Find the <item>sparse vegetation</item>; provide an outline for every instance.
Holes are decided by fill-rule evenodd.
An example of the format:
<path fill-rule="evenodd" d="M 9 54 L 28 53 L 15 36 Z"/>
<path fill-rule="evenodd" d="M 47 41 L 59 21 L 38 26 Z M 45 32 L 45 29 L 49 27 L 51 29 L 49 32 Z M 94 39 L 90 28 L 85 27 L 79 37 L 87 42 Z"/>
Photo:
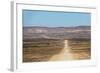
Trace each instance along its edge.
<path fill-rule="evenodd" d="M 82 27 L 59 27 L 55 28 L 43 27 L 24 27 L 23 30 L 24 30 L 23 37 L 23 62 L 33 62 L 48 61 L 52 61 L 52 59 L 51 59 L 54 55 L 58 55 L 55 59 L 59 57 L 67 58 L 69 56 L 73 57 L 71 58 L 66 59 L 69 60 L 77 60 L 90 59 L 91 57 L 91 41 L 90 36 L 91 38 L 90 30 L 90 26 L 84 26 L 86 27 L 80 26 Z M 69 50 L 70 55 L 59 56 L 59 54 L 63 53 L 62 50 L 64 50 L 64 49 L 68 51 Z M 69 42 L 67 44 L 63 42 L 66 40 Z M 38 29 L 42 31 L 40 32 L 36 32 Z M 67 48 L 63 47 L 66 45 L 69 47 Z M 29 31 L 31 28 L 31 32 Z M 58 60 L 63 60 L 61 59 L 60 59 Z"/>
<path fill-rule="evenodd" d="M 64 44 L 63 40 L 59 40 L 49 39 L 39 39 L 41 40 L 37 39 L 34 39 L 33 42 L 27 41 L 28 42 L 25 41 L 23 45 L 23 61 L 26 62 L 30 60 L 31 61 L 46 61 L 53 55 L 58 53 L 63 49 L 64 45 Z"/>
<path fill-rule="evenodd" d="M 64 40 L 59 40 L 55 39 L 57 40 L 53 39 L 35 39 L 31 41 L 31 42 L 27 40 L 25 41 L 24 39 L 23 50 L 23 62 L 34 62 L 45 61 L 49 61 L 49 60 L 53 55 L 58 54 L 59 54 L 64 47 L 65 43 L 64 45 Z M 88 59 L 90 59 L 90 40 L 86 39 L 82 40 L 84 39 L 79 39 L 75 40 L 77 39 L 73 40 L 75 39 L 72 39 L 68 40 L 69 44 L 68 44 L 71 51 L 71 53 L 74 57 L 75 60 Z"/>

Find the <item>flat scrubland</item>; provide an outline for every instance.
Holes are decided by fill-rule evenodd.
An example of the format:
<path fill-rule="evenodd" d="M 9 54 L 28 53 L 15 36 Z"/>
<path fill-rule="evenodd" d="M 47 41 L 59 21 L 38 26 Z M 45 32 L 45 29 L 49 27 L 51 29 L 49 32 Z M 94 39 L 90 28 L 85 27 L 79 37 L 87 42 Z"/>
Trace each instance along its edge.
<path fill-rule="evenodd" d="M 91 57 L 91 52 L 90 54 L 91 50 L 90 39 L 24 39 L 23 42 L 23 62 L 33 62 L 48 61 L 58 61 L 63 60 L 61 61 L 66 60 L 66 61 L 69 60 L 81 60 L 90 59 Z M 67 40 L 67 43 L 64 41 Z"/>
<path fill-rule="evenodd" d="M 75 60 L 79 60 L 90 59 L 91 57 L 91 43 L 90 39 L 71 39 L 73 40 L 69 40 L 69 47 L 73 56 L 73 57 Z"/>

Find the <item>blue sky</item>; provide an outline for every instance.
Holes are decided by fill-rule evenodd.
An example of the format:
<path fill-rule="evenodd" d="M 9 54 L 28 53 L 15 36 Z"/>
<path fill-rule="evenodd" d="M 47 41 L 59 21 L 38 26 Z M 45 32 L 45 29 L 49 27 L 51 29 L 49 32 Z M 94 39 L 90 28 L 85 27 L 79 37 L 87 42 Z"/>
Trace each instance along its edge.
<path fill-rule="evenodd" d="M 54 27 L 66 27 L 81 26 L 87 26 L 91 24 L 91 14 L 90 13 L 86 13 L 72 12 L 55 12 L 51 11 L 53 12 L 47 11 L 43 11 L 29 10 L 23 10 L 22 17 L 23 17 L 22 21 L 23 19 L 23 26 L 39 26 Z"/>

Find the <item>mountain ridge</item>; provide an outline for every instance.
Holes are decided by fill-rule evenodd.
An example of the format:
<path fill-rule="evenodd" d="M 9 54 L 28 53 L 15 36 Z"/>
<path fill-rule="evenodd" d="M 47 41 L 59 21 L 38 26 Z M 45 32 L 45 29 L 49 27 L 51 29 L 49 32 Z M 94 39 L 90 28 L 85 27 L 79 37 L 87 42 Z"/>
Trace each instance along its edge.
<path fill-rule="evenodd" d="M 90 38 L 91 34 L 90 31 L 91 33 L 91 27 L 89 26 L 84 26 L 70 27 L 39 27 L 41 26 L 37 27 L 39 26 L 35 26 L 33 27 L 23 27 L 23 34 L 24 36 L 22 37 L 27 38 L 57 38 L 61 39 L 74 38 Z"/>

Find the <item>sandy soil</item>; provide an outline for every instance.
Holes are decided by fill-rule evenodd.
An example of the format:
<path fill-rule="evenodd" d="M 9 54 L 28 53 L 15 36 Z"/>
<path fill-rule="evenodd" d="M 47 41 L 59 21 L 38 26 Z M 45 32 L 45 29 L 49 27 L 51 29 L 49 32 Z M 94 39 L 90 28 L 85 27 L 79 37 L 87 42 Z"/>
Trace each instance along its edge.
<path fill-rule="evenodd" d="M 66 40 L 64 41 L 65 45 L 62 51 L 58 54 L 53 56 L 50 60 L 53 61 L 58 60 L 56 61 L 63 60 L 72 60 L 73 58 L 73 56 L 71 52 L 70 48 L 68 44 L 68 40 Z"/>
<path fill-rule="evenodd" d="M 25 58 L 23 58 L 25 62 L 32 62 L 36 61 L 34 62 L 45 61 L 60 61 L 75 60 L 79 60 L 90 59 L 91 57 L 90 52 L 90 48 L 89 43 L 90 45 L 89 41 L 87 44 L 85 40 L 85 42 L 83 41 L 77 41 L 79 40 L 75 41 L 71 40 L 72 41 L 66 40 L 64 42 L 64 48 L 60 49 L 59 53 L 53 54 L 54 55 L 50 54 L 49 55 L 50 51 L 51 50 L 47 50 L 44 52 L 42 47 L 42 51 L 41 49 L 35 52 L 33 48 L 33 52 L 31 48 L 30 51 L 28 48 L 28 52 L 26 49 L 26 54 L 24 50 L 24 56 L 23 57 Z M 53 49 L 53 51 L 50 52 L 54 52 L 58 51 Z M 42 53 L 47 53 L 45 54 L 40 54 Z"/>
<path fill-rule="evenodd" d="M 86 59 L 90 59 L 90 52 L 89 54 L 90 51 L 89 50 L 85 51 L 84 50 L 82 51 L 77 52 L 73 52 L 70 48 L 68 41 L 69 40 L 66 40 L 64 41 L 65 45 L 63 49 L 60 53 L 53 56 L 52 57 L 50 60 L 51 61 L 56 61 L 63 60 L 61 61 L 68 60 L 77 60 Z"/>

